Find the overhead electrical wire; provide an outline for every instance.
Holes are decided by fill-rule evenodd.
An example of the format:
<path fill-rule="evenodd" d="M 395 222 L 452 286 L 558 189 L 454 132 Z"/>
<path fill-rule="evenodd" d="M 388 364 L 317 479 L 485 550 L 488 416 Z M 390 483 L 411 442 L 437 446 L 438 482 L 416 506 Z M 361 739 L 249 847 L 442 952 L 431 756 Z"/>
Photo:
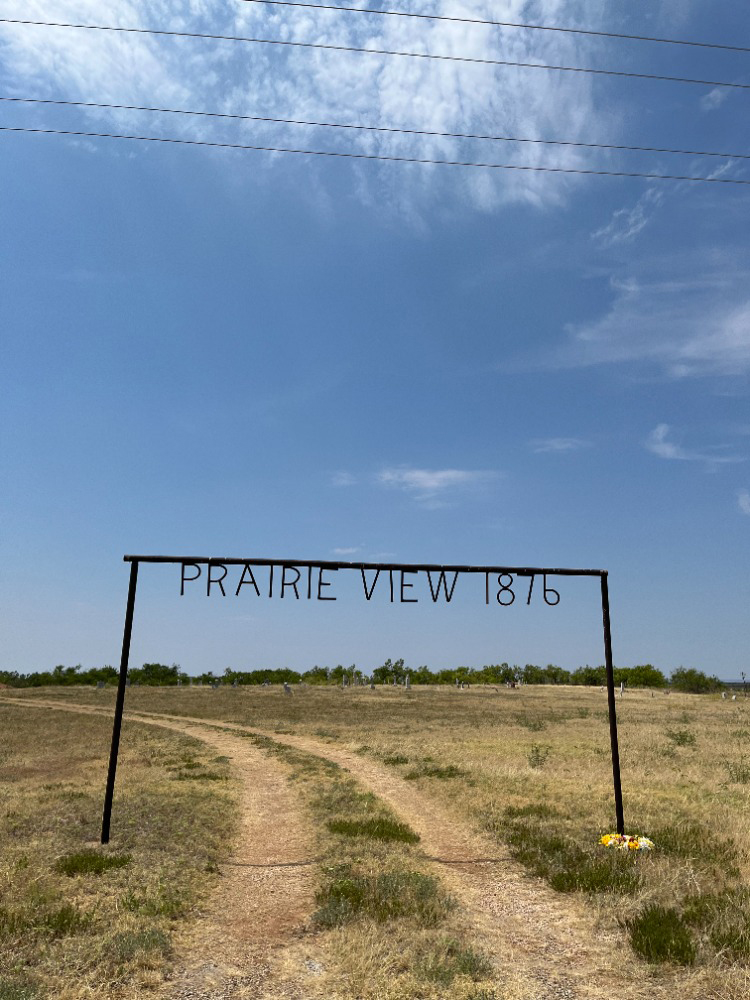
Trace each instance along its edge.
<path fill-rule="evenodd" d="M 750 180 L 700 176 L 638 172 L 495 163 L 386 155 L 339 151 L 330 151 L 199 140 L 74 130 L 48 129 L 0 125 L 0 132 L 27 133 L 127 140 L 240 150 L 247 150 L 364 160 L 466 167 L 528 172 L 637 178 L 649 180 L 681 181 L 701 183 L 750 186 Z"/>
<path fill-rule="evenodd" d="M 597 149 L 682 155 L 731 159 L 750 159 L 750 154 L 700 150 L 693 150 L 605 143 L 591 143 L 567 140 L 557 140 L 471 133 L 457 133 L 428 130 L 292 119 L 195 110 L 83 101 L 0 96 L 0 101 L 5 102 L 144 112 L 194 116 L 243 121 L 318 127 L 444 138 L 523 143 Z"/>
<path fill-rule="evenodd" d="M 496 59 L 349 46 L 331 44 L 171 30 L 41 21 L 22 19 L 0 18 L 0 23 L 88 30 L 175 37 L 183 37 L 312 49 L 444 61 L 532 69 L 539 69 L 584 74 L 588 74 L 717 87 L 750 90 L 750 83 L 708 80 L 629 71 L 523 62 Z"/>
<path fill-rule="evenodd" d="M 308 3 L 301 0 L 239 0 L 248 3 L 261 3 L 267 5 L 341 11 L 364 14 L 371 14 L 491 26 L 564 33 L 624 40 L 696 47 L 750 53 L 750 47 L 703 41 L 680 39 L 578 28 L 563 27 L 519 22 L 499 21 L 486 19 L 378 9 L 367 7 L 356 8 L 342 5 L 318 3 Z"/>

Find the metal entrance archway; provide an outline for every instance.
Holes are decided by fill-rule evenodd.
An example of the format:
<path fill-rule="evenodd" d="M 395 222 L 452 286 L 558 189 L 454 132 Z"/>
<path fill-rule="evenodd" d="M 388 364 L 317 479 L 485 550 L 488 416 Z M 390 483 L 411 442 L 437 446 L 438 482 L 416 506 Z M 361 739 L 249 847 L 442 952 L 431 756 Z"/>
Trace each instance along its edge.
<path fill-rule="evenodd" d="M 277 559 L 137 555 L 124 555 L 124 561 L 130 563 L 130 576 L 109 765 L 104 804 L 101 837 L 102 844 L 108 843 L 127 676 L 138 572 L 141 562 L 181 565 L 181 596 L 186 582 L 193 582 L 201 576 L 201 566 L 206 566 L 207 596 L 213 586 L 218 586 L 224 596 L 223 582 L 231 565 L 244 567 L 236 595 L 243 585 L 252 585 L 259 595 L 259 591 L 252 567 L 268 567 L 270 571 L 270 598 L 273 594 L 274 568 L 281 569 L 280 585 L 282 598 L 286 587 L 292 588 L 298 600 L 297 586 L 302 581 L 302 568 L 307 570 L 307 600 L 313 599 L 313 570 L 318 570 L 316 600 L 334 600 L 321 592 L 332 583 L 322 579 L 325 571 L 353 570 L 361 572 L 365 596 L 369 602 L 381 571 L 389 573 L 391 600 L 394 592 L 393 572 L 401 574 L 400 588 L 401 602 L 410 604 L 413 599 L 404 598 L 404 590 L 414 585 L 405 581 L 405 574 L 427 573 L 433 603 L 437 602 L 442 584 L 446 601 L 450 601 L 460 574 L 483 574 L 485 578 L 485 601 L 490 604 L 490 577 L 496 577 L 499 589 L 494 597 L 499 605 L 508 606 L 515 601 L 515 593 L 511 590 L 515 577 L 530 578 L 527 605 L 531 600 L 535 578 L 543 578 L 544 602 L 551 606 L 559 604 L 560 594 L 547 585 L 547 578 L 555 576 L 596 577 L 600 578 L 602 617 L 617 833 L 624 834 L 624 827 L 612 655 L 607 571 L 595 569 L 350 562 Z M 373 571 L 377 574 L 368 593 L 366 571 Z M 446 574 L 454 574 L 454 581 L 449 595 Z M 190 567 L 197 569 L 197 575 L 186 577 L 185 570 Z M 292 581 L 286 581 L 287 570 L 298 574 Z M 437 588 L 433 588 L 432 573 L 439 574 Z M 214 566 L 224 570 L 221 576 L 213 577 Z M 501 600 L 501 594 L 513 594 L 511 601 Z M 557 601 L 547 600 L 547 594 L 556 594 Z M 502 584 L 502 577 L 510 577 L 510 584 Z"/>

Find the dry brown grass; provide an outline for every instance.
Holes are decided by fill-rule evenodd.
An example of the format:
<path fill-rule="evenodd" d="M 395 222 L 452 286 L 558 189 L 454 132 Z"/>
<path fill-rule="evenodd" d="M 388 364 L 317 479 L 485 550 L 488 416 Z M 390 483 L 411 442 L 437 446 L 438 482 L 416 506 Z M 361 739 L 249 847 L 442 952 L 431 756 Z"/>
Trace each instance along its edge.
<path fill-rule="evenodd" d="M 113 821 L 113 839 L 106 849 L 98 844 L 111 723 L 108 719 L 0 706 L 0 998 L 12 1000 L 52 997 L 67 1000 L 81 998 L 136 997 L 160 982 L 168 965 L 174 930 L 191 916 L 216 883 L 216 866 L 226 855 L 234 831 L 236 790 L 226 763 L 202 743 L 179 735 L 127 722 L 123 728 L 123 749 Z M 59 862 L 82 855 L 127 862 L 100 874 L 64 875 Z M 215 774 L 216 780 L 192 780 L 199 775 Z"/>
<path fill-rule="evenodd" d="M 412 784 L 444 809 L 511 848 L 535 872 L 550 880 L 570 865 L 572 845 L 596 861 L 598 836 L 614 827 L 605 694 L 595 689 L 547 688 L 448 690 L 324 690 L 300 687 L 291 698 L 277 689 L 129 689 L 127 709 L 224 720 L 257 727 L 271 734 L 305 736 L 321 745 L 353 751 Z M 748 819 L 750 715 L 746 701 L 629 691 L 617 702 L 627 831 L 651 835 L 658 846 L 653 856 L 633 859 L 631 891 L 576 891 L 574 895 L 594 916 L 603 932 L 635 918 L 651 903 L 684 912 L 690 901 L 714 894 L 726 900 L 737 885 L 749 884 L 750 823 Z M 683 968 L 668 963 L 642 967 L 655 995 L 744 1000 L 750 994 L 743 924 L 747 910 L 740 905 L 725 918 L 725 931 L 737 930 L 734 947 L 716 945 L 723 940 L 713 925 L 690 925 L 697 948 L 695 966 Z M 392 933 L 363 923 L 355 942 L 342 931 L 328 932 L 341 968 L 350 968 L 350 982 L 333 995 L 355 996 L 364 982 L 372 982 L 373 968 L 402 971 L 372 996 L 423 996 L 407 978 L 414 973 Z M 44 696 L 112 707 L 111 691 L 47 690 Z M 534 853 L 533 846 L 557 835 L 565 843 L 548 872 L 542 870 L 554 851 Z M 523 994 L 509 978 L 498 999 Z M 480 996 L 483 986 L 467 986 L 468 995 Z"/>

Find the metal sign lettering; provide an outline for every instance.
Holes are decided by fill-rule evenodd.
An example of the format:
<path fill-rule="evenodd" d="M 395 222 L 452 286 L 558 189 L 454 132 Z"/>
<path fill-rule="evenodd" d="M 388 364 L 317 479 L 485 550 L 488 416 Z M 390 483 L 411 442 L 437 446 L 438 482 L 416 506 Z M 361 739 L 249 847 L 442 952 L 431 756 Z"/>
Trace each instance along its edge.
<path fill-rule="evenodd" d="M 333 591 L 335 580 L 327 575 L 343 569 L 355 569 L 360 574 L 362 593 L 368 603 L 375 595 L 390 603 L 419 603 L 418 588 L 422 587 L 422 600 L 450 603 L 455 595 L 461 574 L 482 574 L 484 578 L 484 600 L 486 605 L 495 604 L 506 607 L 515 603 L 517 578 L 529 578 L 525 586 L 525 603 L 530 606 L 537 578 L 542 577 L 537 599 L 550 606 L 560 604 L 560 592 L 548 585 L 548 577 L 555 573 L 564 574 L 572 571 L 504 568 L 499 572 L 476 568 L 425 568 L 410 566 L 390 567 L 386 565 L 301 563 L 266 561 L 221 561 L 205 559 L 205 573 L 199 561 L 181 562 L 180 596 L 185 596 L 187 590 L 194 590 L 193 583 L 208 596 L 243 596 L 317 601 L 335 601 L 339 599 Z"/>

